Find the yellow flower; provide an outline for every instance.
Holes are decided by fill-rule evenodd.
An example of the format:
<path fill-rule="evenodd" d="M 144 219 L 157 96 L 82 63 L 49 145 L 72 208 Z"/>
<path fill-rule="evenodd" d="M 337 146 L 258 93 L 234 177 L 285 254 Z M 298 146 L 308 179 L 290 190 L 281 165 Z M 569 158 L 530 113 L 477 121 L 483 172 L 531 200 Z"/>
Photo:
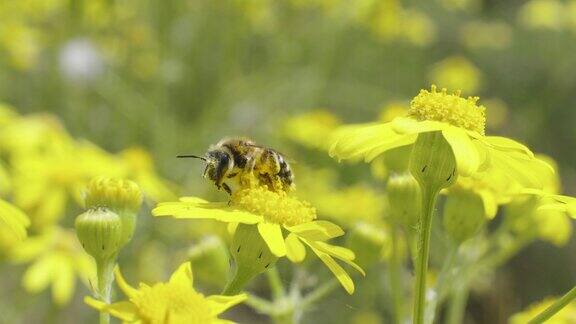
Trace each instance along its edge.
<path fill-rule="evenodd" d="M 462 176 L 469 176 L 482 172 L 489 174 L 497 171 L 501 181 L 524 187 L 542 188 L 542 174 L 550 174 L 554 172 L 548 164 L 536 158 L 528 148 L 521 144 L 508 138 L 485 135 L 485 107 L 477 105 L 478 97 L 460 98 L 459 93 L 448 94 L 446 90 L 438 91 L 433 85 L 431 91 L 423 90 L 412 100 L 407 116 L 396 118 L 388 123 L 377 123 L 346 126 L 336 131 L 330 154 L 339 159 L 350 159 L 363 157 L 368 163 L 383 153 L 396 148 L 413 145 L 419 134 L 439 132 L 451 147 L 455 157 L 457 175 Z"/>
<path fill-rule="evenodd" d="M 101 312 L 106 312 L 120 319 L 125 323 L 170 324 L 197 324 L 220 323 L 231 323 L 228 321 L 219 319 L 217 316 L 229 308 L 245 300 L 247 296 L 243 294 L 232 296 L 213 295 L 206 297 L 193 289 L 193 276 L 190 263 L 186 262 L 177 269 L 166 283 L 157 283 L 151 286 L 141 283 L 138 288 L 132 287 L 127 283 L 118 269 L 115 270 L 116 282 L 129 300 L 107 304 L 89 297 L 85 297 L 85 302 Z"/>
<path fill-rule="evenodd" d="M 523 311 L 515 314 L 510 318 L 510 324 L 522 324 L 527 323 L 555 302 L 556 298 L 548 298 L 540 302 L 533 304 Z M 548 324 L 571 324 L 576 322 L 576 303 L 571 303 L 562 309 L 552 317 L 545 322 Z"/>
<path fill-rule="evenodd" d="M 512 227 L 513 231 L 521 235 L 525 235 L 539 238 L 552 243 L 558 246 L 562 246 L 567 243 L 572 233 L 572 222 L 569 217 L 576 218 L 576 198 L 566 196 L 558 194 L 561 190 L 560 178 L 556 175 L 551 177 L 542 179 L 545 184 L 544 189 L 523 189 L 520 193 L 515 195 L 509 204 L 506 205 L 506 215 Z M 556 169 L 556 163 L 551 158 L 545 157 L 541 157 L 551 165 Z"/>
<path fill-rule="evenodd" d="M 74 232 L 58 227 L 53 227 L 36 236 L 30 237 L 14 247 L 11 251 L 10 260 L 16 263 L 26 263 L 31 262 L 22 279 L 23 286 L 28 292 L 37 293 L 51 286 L 53 299 L 57 305 L 64 305 L 68 303 L 74 294 L 76 282 L 76 278 L 80 278 L 88 286 L 88 279 L 96 277 L 94 271 L 95 267 L 91 257 L 85 254 L 77 240 Z"/>
<path fill-rule="evenodd" d="M 287 256 L 292 262 L 300 262 L 305 258 L 306 252 L 303 242 L 318 256 L 335 275 L 347 292 L 354 293 L 354 284 L 350 277 L 334 259 L 338 259 L 350 265 L 363 274 L 363 270 L 353 262 L 355 256 L 353 252 L 347 249 L 325 243 L 330 239 L 341 236 L 345 233 L 339 226 L 327 221 L 316 220 L 316 210 L 307 203 L 290 196 L 283 192 L 273 192 L 264 187 L 255 187 L 238 190 L 231 197 L 230 202 L 210 202 L 194 197 L 181 198 L 179 202 L 160 203 L 152 212 L 154 216 L 166 216 L 170 215 L 176 218 L 205 219 L 213 219 L 229 223 L 240 223 L 256 226 L 260 235 L 274 256 L 279 257 Z"/>
<path fill-rule="evenodd" d="M 449 57 L 434 65 L 430 73 L 430 80 L 434 83 L 439 84 L 445 87 L 453 89 L 460 89 L 465 93 L 475 93 L 480 89 L 481 83 L 481 73 L 475 65 L 466 58 L 459 56 L 452 56 L 454 57 Z"/>
<path fill-rule="evenodd" d="M 9 203 L 1 199 L 0 200 L 0 227 L 7 230 L 9 230 L 1 235 L 8 235 L 12 237 L 16 240 L 21 240 L 25 238 L 27 234 L 25 229 L 30 225 L 30 221 L 26 215 L 20 210 L 16 207 Z M 3 238 L 4 240 L 8 238 Z"/>

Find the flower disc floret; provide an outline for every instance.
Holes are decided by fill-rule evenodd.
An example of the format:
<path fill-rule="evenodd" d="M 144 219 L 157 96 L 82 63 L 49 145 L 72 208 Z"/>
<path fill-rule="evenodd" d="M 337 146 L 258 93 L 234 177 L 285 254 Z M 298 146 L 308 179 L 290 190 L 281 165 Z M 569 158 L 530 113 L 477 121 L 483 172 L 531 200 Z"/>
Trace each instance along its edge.
<path fill-rule="evenodd" d="M 129 210 L 135 213 L 139 209 L 143 199 L 141 191 L 138 185 L 132 181 L 128 180 L 99 177 L 92 180 L 88 186 L 85 198 L 85 208 L 105 207 L 116 211 L 121 210 Z"/>
<path fill-rule="evenodd" d="M 485 107 L 481 105 L 477 105 L 478 97 L 472 97 L 464 98 L 460 97 L 460 90 L 452 94 L 448 94 L 446 89 L 439 90 L 433 85 L 430 91 L 426 90 L 421 90 L 419 94 L 411 101 L 408 115 L 420 121 L 429 120 L 443 122 L 458 127 L 473 131 L 483 135 L 485 134 L 485 126 L 486 120 L 485 111 Z"/>
<path fill-rule="evenodd" d="M 273 223 L 289 226 L 293 226 L 309 222 L 316 219 L 316 210 L 308 203 L 289 196 L 283 192 L 276 192 L 268 190 L 266 187 L 255 187 L 238 190 L 231 196 L 231 203 L 235 206 L 255 214 L 263 216 L 266 221 Z"/>

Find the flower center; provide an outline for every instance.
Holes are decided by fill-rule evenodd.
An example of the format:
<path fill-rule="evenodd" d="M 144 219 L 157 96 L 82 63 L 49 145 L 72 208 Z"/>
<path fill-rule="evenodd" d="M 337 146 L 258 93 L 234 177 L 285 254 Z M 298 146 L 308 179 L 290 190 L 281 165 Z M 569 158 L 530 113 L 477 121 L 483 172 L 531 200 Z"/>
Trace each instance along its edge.
<path fill-rule="evenodd" d="M 269 190 L 264 186 L 248 188 L 238 190 L 232 194 L 231 201 L 234 205 L 255 214 L 262 215 L 266 221 L 289 226 L 305 223 L 316 219 L 316 210 L 308 203 L 289 196 L 284 192 L 274 192 Z"/>
<path fill-rule="evenodd" d="M 478 133 L 484 135 L 486 118 L 485 115 L 485 107 L 481 105 L 477 106 L 478 97 L 468 97 L 467 99 L 460 97 L 460 90 L 452 94 L 448 94 L 446 89 L 442 89 L 439 93 L 433 84 L 431 91 L 423 90 L 411 101 L 408 115 L 415 118 L 420 121 L 430 120 L 448 123 L 454 126 L 464 128 Z"/>
<path fill-rule="evenodd" d="M 151 287 L 144 286 L 140 288 L 140 294 L 131 301 L 138 306 L 140 318 L 145 320 L 146 323 L 189 323 L 193 324 L 208 323 L 213 319 L 209 305 L 202 295 L 194 291 L 191 287 L 187 287 L 180 285 L 158 283 Z"/>

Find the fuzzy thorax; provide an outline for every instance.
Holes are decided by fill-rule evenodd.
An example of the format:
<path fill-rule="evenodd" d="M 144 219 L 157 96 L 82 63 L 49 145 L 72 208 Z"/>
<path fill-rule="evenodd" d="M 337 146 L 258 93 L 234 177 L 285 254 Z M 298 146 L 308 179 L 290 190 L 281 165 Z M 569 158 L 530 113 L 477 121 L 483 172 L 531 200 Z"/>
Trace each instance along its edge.
<path fill-rule="evenodd" d="M 476 132 L 484 136 L 486 119 L 485 112 L 485 107 L 481 105 L 477 105 L 478 97 L 472 97 L 464 98 L 460 97 L 460 90 L 452 94 L 448 94 L 446 89 L 439 90 L 433 85 L 430 91 L 426 90 L 422 90 L 410 103 L 409 116 L 421 121 L 429 120 L 442 122 Z"/>

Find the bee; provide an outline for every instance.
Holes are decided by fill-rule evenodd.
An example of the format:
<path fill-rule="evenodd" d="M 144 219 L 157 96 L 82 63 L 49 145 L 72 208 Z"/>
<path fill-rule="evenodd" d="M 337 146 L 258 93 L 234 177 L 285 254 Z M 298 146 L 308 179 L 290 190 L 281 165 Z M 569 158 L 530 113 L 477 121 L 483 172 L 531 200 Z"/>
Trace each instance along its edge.
<path fill-rule="evenodd" d="M 276 150 L 266 147 L 258 145 L 254 142 L 248 139 L 242 138 L 224 138 L 215 145 L 212 145 L 203 156 L 191 155 L 179 155 L 178 158 L 195 158 L 203 160 L 206 164 L 203 176 L 213 182 L 218 189 L 224 189 L 227 193 L 231 195 L 233 191 L 241 188 L 245 188 L 250 185 L 250 179 L 257 179 L 259 185 L 266 185 L 270 190 L 277 191 L 290 191 L 293 187 L 294 178 L 291 169 L 284 156 Z M 248 177 L 251 173 L 254 177 Z"/>

